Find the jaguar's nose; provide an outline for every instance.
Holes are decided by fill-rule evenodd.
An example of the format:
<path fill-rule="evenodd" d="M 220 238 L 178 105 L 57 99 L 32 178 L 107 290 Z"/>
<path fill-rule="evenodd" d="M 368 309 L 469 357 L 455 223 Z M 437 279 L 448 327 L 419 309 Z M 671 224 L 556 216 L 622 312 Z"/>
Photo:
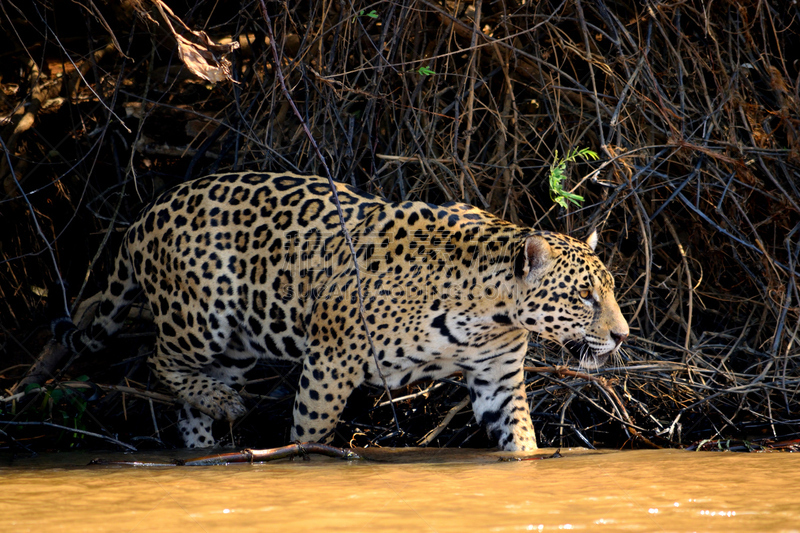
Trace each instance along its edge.
<path fill-rule="evenodd" d="M 617 347 L 618 347 L 627 339 L 628 335 L 627 333 L 620 333 L 612 331 L 611 330 L 610 335 L 615 342 Z"/>

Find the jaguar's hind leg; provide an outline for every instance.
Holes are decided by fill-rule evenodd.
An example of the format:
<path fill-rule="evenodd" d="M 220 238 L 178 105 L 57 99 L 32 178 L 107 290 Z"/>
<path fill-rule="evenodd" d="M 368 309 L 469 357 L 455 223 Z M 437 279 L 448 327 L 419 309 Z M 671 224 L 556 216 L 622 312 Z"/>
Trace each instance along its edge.
<path fill-rule="evenodd" d="M 179 413 L 178 428 L 184 443 L 187 448 L 202 448 L 214 446 L 215 442 L 212 431 L 213 418 L 185 403 Z"/>
<path fill-rule="evenodd" d="M 245 409 L 239 394 L 223 381 L 206 373 L 206 367 L 212 358 L 198 354 L 178 354 L 172 353 L 159 342 L 155 354 L 150 358 L 149 362 L 157 377 L 175 393 L 183 401 L 214 419 L 232 422 L 244 414 Z"/>
<path fill-rule="evenodd" d="M 333 361 L 346 360 L 344 356 L 336 356 L 331 348 L 321 353 L 311 353 L 304 361 L 303 368 L 294 404 L 291 437 L 292 441 L 310 441 L 323 442 L 329 440 L 350 395 L 354 389 L 364 381 L 364 374 L 362 365 L 354 364 L 346 369 Z"/>
<path fill-rule="evenodd" d="M 238 334 L 234 334 L 231 338 L 224 354 L 217 355 L 211 364 L 203 369 L 210 376 L 218 379 L 227 385 L 234 387 L 243 386 L 245 382 L 245 374 L 255 366 L 257 359 L 251 352 L 245 349 Z"/>
<path fill-rule="evenodd" d="M 234 334 L 225 353 L 216 356 L 212 363 L 202 368 L 202 373 L 212 378 L 216 378 L 226 385 L 237 388 L 245 384 L 245 374 L 256 365 L 256 358 L 250 353 L 245 350 L 238 337 Z M 214 419 L 203 412 L 185 403 L 180 412 L 178 426 L 186 448 L 198 448 L 214 446 L 217 444 L 211 429 Z M 233 427 L 231 420 L 231 443 L 235 442 L 233 438 Z"/>
<path fill-rule="evenodd" d="M 229 338 L 220 340 L 216 345 L 225 345 L 225 353 L 213 353 L 211 345 L 206 349 L 199 343 L 192 343 L 198 351 L 176 352 L 177 345 L 160 336 L 154 355 L 150 358 L 149 363 L 157 377 L 175 393 L 185 404 L 180 412 L 178 425 L 186 447 L 206 447 L 215 445 L 211 427 L 214 420 L 226 420 L 231 424 L 246 412 L 240 396 L 232 387 L 244 384 L 244 374 L 255 365 L 256 359 L 244 350 L 238 335 L 234 334 Z"/>

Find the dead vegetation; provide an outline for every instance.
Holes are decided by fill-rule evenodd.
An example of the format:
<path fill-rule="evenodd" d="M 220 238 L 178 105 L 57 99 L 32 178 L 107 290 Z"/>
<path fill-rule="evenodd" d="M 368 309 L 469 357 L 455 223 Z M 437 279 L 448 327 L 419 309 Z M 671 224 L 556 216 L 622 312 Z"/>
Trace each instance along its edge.
<path fill-rule="evenodd" d="M 560 368 L 563 356 L 533 343 L 529 379 L 533 415 L 542 445 L 679 446 L 731 439 L 766 445 L 797 439 L 800 420 L 800 294 L 796 283 L 800 246 L 800 102 L 796 54 L 800 41 L 800 13 L 795 5 L 775 0 L 735 2 L 516 2 L 399 1 L 394 3 L 153 1 L 0 1 L 0 22 L 6 42 L 0 49 L 0 185 L 0 349 L 3 355 L 0 435 L 8 446 L 37 449 L 97 445 L 86 433 L 135 444 L 176 445 L 170 400 L 148 374 L 143 358 L 153 339 L 146 320 L 134 320 L 105 356 L 58 357 L 24 380 L 48 338 L 48 322 L 101 286 L 122 230 L 153 195 L 173 183 L 215 171 L 253 169 L 325 174 L 315 143 L 334 177 L 388 198 L 470 202 L 516 223 L 583 236 L 596 226 L 603 237 L 600 252 L 616 276 L 620 303 L 633 332 L 617 365 L 591 376 Z M 488 443 L 472 419 L 465 391 L 456 377 L 394 393 L 402 432 L 397 432 L 381 391 L 366 391 L 353 401 L 338 434 L 344 444 L 481 446 Z M 289 368 L 263 368 L 246 390 L 252 411 L 233 431 L 250 446 L 285 444 L 293 386 Z M 586 146 L 600 154 L 599 161 L 572 165 L 566 188 L 587 198 L 582 208 L 556 206 L 547 188 L 547 170 L 556 156 Z M 70 432 L 16 422 L 46 422 L 84 431 Z M 276 56 L 287 92 L 277 78 Z"/>

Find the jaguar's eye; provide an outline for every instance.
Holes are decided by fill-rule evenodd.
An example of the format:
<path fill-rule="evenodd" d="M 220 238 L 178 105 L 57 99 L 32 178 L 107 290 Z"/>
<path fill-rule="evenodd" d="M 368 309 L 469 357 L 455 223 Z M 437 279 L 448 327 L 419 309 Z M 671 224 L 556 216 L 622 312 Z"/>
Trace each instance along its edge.
<path fill-rule="evenodd" d="M 589 299 L 591 295 L 591 291 L 588 289 L 583 289 L 579 291 L 579 297 L 585 300 Z"/>

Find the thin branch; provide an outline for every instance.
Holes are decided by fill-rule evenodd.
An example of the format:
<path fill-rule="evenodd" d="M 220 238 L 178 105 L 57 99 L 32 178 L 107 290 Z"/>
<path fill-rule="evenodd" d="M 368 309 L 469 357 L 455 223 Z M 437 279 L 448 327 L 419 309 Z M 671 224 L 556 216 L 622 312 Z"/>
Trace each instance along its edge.
<path fill-rule="evenodd" d="M 9 426 L 34 426 L 51 427 L 68 432 L 80 434 L 107 441 L 131 451 L 137 451 L 137 448 L 112 437 L 88 431 L 43 421 L 22 421 L 0 420 L 0 424 L 5 425 L 6 429 Z"/>

